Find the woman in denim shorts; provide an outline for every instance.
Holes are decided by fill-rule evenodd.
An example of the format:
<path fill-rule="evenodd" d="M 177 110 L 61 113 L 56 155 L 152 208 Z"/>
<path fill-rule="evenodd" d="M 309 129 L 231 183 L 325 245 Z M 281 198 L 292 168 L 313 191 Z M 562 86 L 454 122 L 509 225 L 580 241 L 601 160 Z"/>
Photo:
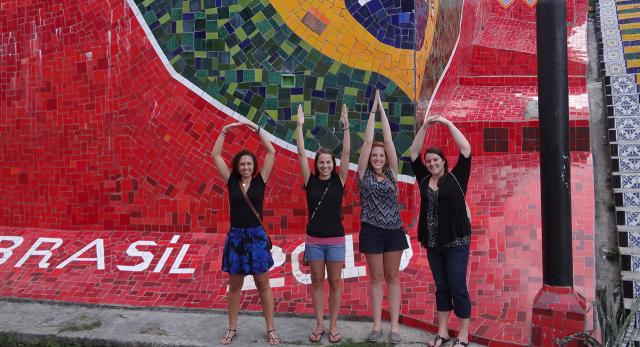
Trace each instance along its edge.
<path fill-rule="evenodd" d="M 342 293 L 341 282 L 341 274 L 345 258 L 345 240 L 341 208 L 345 182 L 348 174 L 349 166 L 350 145 L 349 126 L 346 106 L 342 105 L 341 118 L 343 137 L 343 145 L 340 170 L 336 170 L 336 160 L 332 151 L 321 147 L 316 153 L 314 165 L 315 173 L 311 174 L 305 151 L 303 135 L 304 114 L 301 104 L 298 108 L 298 116 L 296 132 L 298 155 L 307 198 L 309 221 L 307 225 L 307 236 L 305 242 L 305 258 L 310 263 L 312 287 L 312 299 L 316 315 L 316 328 L 309 334 L 309 341 L 319 344 L 324 334 L 324 291 L 325 269 L 328 275 L 329 291 L 330 324 L 328 333 L 330 343 L 338 343 L 342 338 L 337 326 L 337 318 L 340 307 Z"/>

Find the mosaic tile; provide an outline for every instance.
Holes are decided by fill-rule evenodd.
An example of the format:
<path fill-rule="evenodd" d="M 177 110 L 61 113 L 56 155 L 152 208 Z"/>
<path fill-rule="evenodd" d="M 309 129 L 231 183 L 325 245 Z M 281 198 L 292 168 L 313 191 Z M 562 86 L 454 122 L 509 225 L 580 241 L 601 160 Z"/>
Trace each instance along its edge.
<path fill-rule="evenodd" d="M 619 171 L 622 172 L 631 172 L 640 171 L 640 159 L 630 158 L 622 158 L 618 160 L 619 166 Z"/>
<path fill-rule="evenodd" d="M 640 129 L 617 129 L 615 133 L 616 135 L 616 141 L 640 141 Z"/>
<path fill-rule="evenodd" d="M 628 234 L 628 243 L 630 247 L 640 247 L 640 233 L 637 233 L 631 232 L 629 233 Z"/>
<path fill-rule="evenodd" d="M 640 175 L 626 174 L 625 175 L 621 175 L 621 188 L 630 189 L 636 189 L 640 188 Z"/>
<path fill-rule="evenodd" d="M 399 127 L 396 132 L 412 132 L 414 108 L 409 96 L 401 92 L 393 82 L 376 72 L 354 69 L 318 52 L 289 29 L 272 5 L 255 1 L 238 6 L 209 7 L 199 4 L 188 8 L 166 1 L 145 2 L 137 0 L 137 4 L 146 22 L 153 30 L 154 36 L 176 71 L 216 99 L 258 124 L 265 125 L 266 130 L 292 144 L 295 122 L 290 118 L 298 104 L 304 104 L 306 114 L 321 115 L 327 112 L 335 115 L 341 104 L 346 103 L 351 110 L 350 115 L 357 119 L 366 120 L 373 96 L 373 89 L 378 88 L 383 91 L 385 102 L 403 106 L 386 110 L 391 120 L 399 119 L 404 126 Z M 292 78 L 292 85 L 285 87 L 284 79 L 288 73 Z M 276 95 L 264 92 L 272 86 L 278 87 Z M 327 110 L 320 110 L 317 105 L 329 102 Z M 309 149 L 313 151 L 323 142 L 315 137 L 316 145 Z M 170 19 L 161 24 L 159 18 L 169 14 Z M 402 173 L 410 173 L 409 166 L 402 166 Z M 400 153 L 406 152 L 406 148 L 397 148 Z M 310 122 L 304 126 L 313 127 L 317 125 Z M 355 150 L 352 159 L 356 158 Z"/>
<path fill-rule="evenodd" d="M 640 116 L 640 104 L 638 100 L 638 94 L 633 95 L 613 95 L 614 117 L 625 117 Z"/>
<path fill-rule="evenodd" d="M 625 213 L 624 211 L 625 217 L 625 224 L 629 226 L 640 226 L 640 212 L 630 212 L 626 211 Z M 636 240 L 632 241 L 631 236 L 629 241 L 635 245 Z M 640 247 L 640 240 L 638 244 Z"/>
<path fill-rule="evenodd" d="M 640 128 L 640 117 L 617 117 L 615 118 L 614 119 L 614 125 L 616 129 L 631 129 Z"/>
<path fill-rule="evenodd" d="M 426 22 L 422 22 L 420 26 L 416 27 L 416 14 L 425 11 L 428 17 L 428 6 L 422 6 L 422 10 L 416 8 L 415 0 L 370 0 L 363 4 L 359 1 L 355 0 L 344 0 L 345 6 L 351 14 L 368 32 L 379 40 L 379 41 L 397 48 L 421 50 L 423 41 L 416 41 L 416 32 L 423 32 L 426 28 Z M 418 3 L 425 3 L 425 1 L 418 1 Z"/>
<path fill-rule="evenodd" d="M 611 76 L 611 82 L 612 94 L 616 95 L 637 94 L 638 92 L 637 85 L 633 75 L 627 75 L 623 75 Z"/>
<path fill-rule="evenodd" d="M 339 151 L 341 135 L 335 112 L 342 99 L 352 106 L 352 127 L 360 131 L 373 86 L 385 89 L 397 143 L 406 148 L 413 136 L 413 108 L 426 108 L 433 99 L 432 110 L 449 114 L 473 145 L 474 157 L 469 197 L 474 218 L 470 286 L 474 302 L 472 335 L 489 346 L 522 346 L 531 343 L 532 301 L 542 283 L 540 246 L 539 153 L 523 153 L 523 127 L 538 127 L 537 120 L 521 117 L 537 93 L 532 35 L 535 10 L 518 0 L 506 11 L 495 1 L 485 2 L 463 1 L 438 1 L 437 11 L 416 13 L 416 24 L 426 20 L 424 51 L 400 50 L 381 43 L 358 24 L 360 36 L 346 35 L 340 40 L 327 6 L 344 6 L 344 1 L 150 1 L 136 3 L 147 10 L 139 23 L 133 13 L 140 7 L 117 0 L 90 2 L 44 0 L 36 10 L 28 1 L 3 1 L 0 46 L 11 53 L 0 55 L 0 156 L 7 165 L 0 168 L 0 224 L 21 226 L 0 229 L 25 236 L 24 252 L 39 236 L 60 237 L 65 242 L 51 260 L 54 266 L 98 237 L 104 239 L 106 270 L 97 270 L 92 262 L 74 262 L 62 269 L 38 269 L 36 256 L 17 269 L 18 254 L 0 268 L 0 296 L 94 303 L 191 308 L 225 308 L 225 276 L 219 272 L 219 253 L 229 222 L 225 187 L 211 162 L 210 151 L 221 127 L 246 115 L 277 136 L 277 164 L 267 186 L 264 221 L 275 239 L 277 266 L 272 271 L 277 312 L 312 313 L 307 285 L 297 280 L 307 278 L 294 265 L 306 221 L 298 160 L 291 145 L 292 104 L 310 101 L 306 143 L 311 150 L 322 140 Z M 415 207 L 420 201 L 414 186 L 405 176 L 398 189 L 402 213 L 414 252 L 402 274 L 404 323 L 434 330 L 434 289 L 424 252 L 415 242 Z M 584 150 L 572 155 L 572 207 L 582 213 L 572 216 L 575 288 L 592 299 L 594 284 L 592 157 Z M 570 127 L 589 127 L 583 43 L 574 31 L 570 56 Z M 364 261 L 355 244 L 341 314 L 369 316 Z M 154 266 L 174 235 L 181 235 L 167 263 L 157 271 L 120 271 L 117 266 L 136 266 L 135 258 L 125 256 L 132 241 L 153 239 Z M 347 181 L 343 213 L 346 231 L 356 240 L 359 227 L 358 195 L 352 170 Z M 226 161 L 241 148 L 253 149 L 261 159 L 264 153 L 254 132 L 239 127 L 227 135 L 224 154 Z M 306 10 L 291 11 L 285 19 L 275 5 L 314 6 L 331 20 L 320 37 L 300 21 Z M 483 127 L 508 129 L 508 153 L 483 153 Z M 481 48 L 472 39 L 476 26 L 495 23 L 497 28 L 513 27 L 513 21 L 485 20 L 502 16 L 521 22 L 521 36 L 494 31 L 484 36 Z M 429 138 L 455 160 L 455 145 L 443 129 L 433 128 Z M 257 290 L 246 288 L 242 304 L 251 311 L 259 311 Z M 586 27 L 586 1 L 577 1 L 575 28 Z M 475 51 L 494 60 L 464 60 Z M 184 245 L 189 246 L 174 272 L 170 272 Z M 357 149 L 363 141 L 355 130 L 351 140 Z M 418 71 L 403 69 L 422 61 L 425 68 Z M 460 33 L 459 53 L 448 59 Z M 367 58 L 387 56 L 377 67 Z M 506 67 L 497 66 L 500 58 L 514 62 Z M 16 44 L 5 44 L 8 31 Z M 512 42 L 524 51 L 507 50 Z M 139 290 L 142 283 L 154 290 Z"/>

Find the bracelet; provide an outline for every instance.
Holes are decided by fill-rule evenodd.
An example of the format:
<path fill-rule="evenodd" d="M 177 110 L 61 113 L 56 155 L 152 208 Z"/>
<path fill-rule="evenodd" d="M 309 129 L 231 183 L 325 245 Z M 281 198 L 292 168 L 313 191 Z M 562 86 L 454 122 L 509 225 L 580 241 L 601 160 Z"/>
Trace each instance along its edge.
<path fill-rule="evenodd" d="M 347 131 L 351 128 L 349 126 L 345 128 L 343 128 L 343 131 Z"/>
<path fill-rule="evenodd" d="M 227 132 L 225 131 L 221 131 L 221 136 L 225 136 Z"/>
<path fill-rule="evenodd" d="M 259 126 L 258 126 L 255 131 L 257 135 L 258 133 L 259 135 L 261 128 Z"/>

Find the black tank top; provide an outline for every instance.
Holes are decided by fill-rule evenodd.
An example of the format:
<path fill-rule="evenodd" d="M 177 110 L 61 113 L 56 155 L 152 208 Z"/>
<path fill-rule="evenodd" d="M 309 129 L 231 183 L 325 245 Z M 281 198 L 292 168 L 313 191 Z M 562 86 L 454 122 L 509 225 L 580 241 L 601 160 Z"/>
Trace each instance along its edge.
<path fill-rule="evenodd" d="M 310 175 L 309 179 L 305 188 L 307 198 L 308 214 L 309 222 L 307 226 L 307 234 L 314 237 L 339 237 L 345 235 L 342 223 L 342 200 L 344 188 L 338 174 L 333 174 L 328 180 L 320 180 L 316 175 Z M 325 190 L 328 189 L 322 201 L 315 214 L 312 219 L 314 211 Z"/>
<path fill-rule="evenodd" d="M 229 177 L 227 184 L 229 194 L 230 216 L 230 223 L 232 227 L 247 228 L 261 226 L 260 222 L 250 208 L 245 199 L 239 185 L 240 178 L 232 173 Z M 251 181 L 247 194 L 254 207 L 262 218 L 263 202 L 264 198 L 265 184 L 259 172 Z"/>

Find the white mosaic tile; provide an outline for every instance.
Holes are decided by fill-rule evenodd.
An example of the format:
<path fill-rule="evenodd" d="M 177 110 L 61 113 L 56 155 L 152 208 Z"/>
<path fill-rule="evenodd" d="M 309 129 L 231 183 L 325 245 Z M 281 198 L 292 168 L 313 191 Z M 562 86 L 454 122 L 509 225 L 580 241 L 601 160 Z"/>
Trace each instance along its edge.
<path fill-rule="evenodd" d="M 621 188 L 632 189 L 636 189 L 640 188 L 640 175 L 636 175 L 630 174 L 629 175 L 625 175 L 620 177 L 621 179 Z"/>
<path fill-rule="evenodd" d="M 640 212 L 635 212 L 625 211 L 625 225 L 630 226 L 640 226 Z M 636 240 L 635 241 L 634 246 L 639 247 L 640 245 L 640 237 Z M 631 246 L 631 238 L 632 240 L 631 234 L 629 234 L 629 243 Z"/>
<path fill-rule="evenodd" d="M 629 156 L 633 157 L 636 156 L 640 156 L 640 144 L 635 143 L 637 144 L 619 144 L 618 147 L 618 156 Z"/>
<path fill-rule="evenodd" d="M 640 141 L 640 129 L 617 129 L 616 132 L 616 141 Z"/>
<path fill-rule="evenodd" d="M 624 61 L 623 50 L 619 30 L 617 14 L 615 2 L 612 0 L 601 0 L 599 3 L 599 13 L 603 50 L 603 58 L 607 75 L 611 76 L 625 74 L 626 70 Z"/>
<path fill-rule="evenodd" d="M 628 246 L 631 247 L 640 247 L 640 233 L 634 232 L 629 232 L 628 235 Z"/>
<path fill-rule="evenodd" d="M 635 193 L 624 192 L 623 195 L 623 206 L 626 207 L 640 207 L 640 193 L 634 192 Z"/>
<path fill-rule="evenodd" d="M 614 120 L 616 130 L 617 129 L 623 129 L 640 128 L 640 117 L 616 117 Z"/>
<path fill-rule="evenodd" d="M 638 98 L 638 94 L 633 95 L 614 95 L 613 98 L 614 113 L 614 117 L 640 117 L 640 104 Z"/>
<path fill-rule="evenodd" d="M 634 158 L 622 158 L 618 160 L 619 172 L 635 172 L 640 171 L 640 159 Z"/>
<path fill-rule="evenodd" d="M 636 83 L 633 75 L 625 74 L 623 75 L 611 76 L 610 81 L 611 81 L 612 95 L 616 95 L 637 94 L 638 92 Z"/>

